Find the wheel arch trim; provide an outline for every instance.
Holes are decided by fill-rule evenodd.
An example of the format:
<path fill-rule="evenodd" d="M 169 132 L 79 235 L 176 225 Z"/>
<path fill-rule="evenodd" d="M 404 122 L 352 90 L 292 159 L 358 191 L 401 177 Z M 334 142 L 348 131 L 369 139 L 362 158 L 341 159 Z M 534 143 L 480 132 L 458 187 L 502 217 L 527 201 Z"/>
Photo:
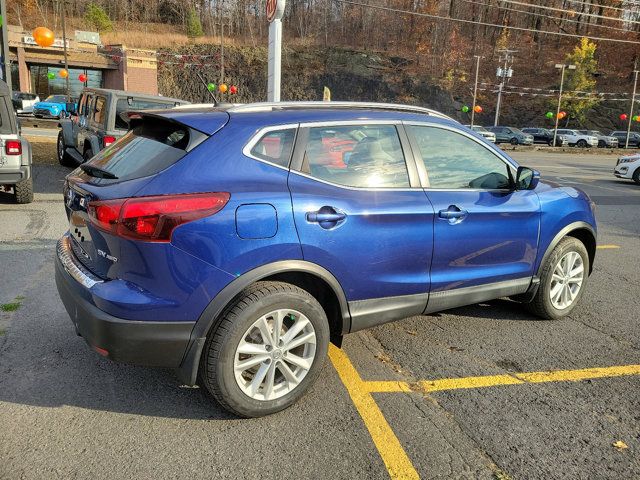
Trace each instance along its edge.
<path fill-rule="evenodd" d="M 595 257 L 595 244 L 597 244 L 597 236 L 596 231 L 592 225 L 583 221 L 577 221 L 569 224 L 562 228 L 554 237 L 549 244 L 536 270 L 536 277 L 539 277 L 540 271 L 554 249 L 560 241 L 571 233 L 577 230 L 586 230 L 593 236 L 594 242 L 594 251 L 590 253 L 589 275 L 593 269 L 593 261 Z M 584 245 L 588 250 L 589 246 Z"/>
<path fill-rule="evenodd" d="M 219 292 L 210 302 L 198 319 L 192 331 L 190 341 L 178 371 L 178 376 L 183 383 L 190 385 L 196 385 L 200 359 L 207 335 L 229 303 L 249 286 L 256 282 L 277 274 L 288 273 L 307 273 L 319 278 L 328 284 L 338 299 L 342 321 L 342 334 L 347 333 L 351 326 L 351 318 L 348 303 L 342 287 L 336 278 L 327 270 L 316 264 L 302 260 L 285 260 L 263 265 L 240 275 Z"/>

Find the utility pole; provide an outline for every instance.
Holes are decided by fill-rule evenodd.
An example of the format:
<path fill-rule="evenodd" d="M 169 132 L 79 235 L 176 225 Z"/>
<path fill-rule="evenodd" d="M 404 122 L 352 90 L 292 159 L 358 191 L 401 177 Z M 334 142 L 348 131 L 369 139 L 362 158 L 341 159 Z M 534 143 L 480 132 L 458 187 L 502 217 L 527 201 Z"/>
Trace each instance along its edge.
<path fill-rule="evenodd" d="M 565 73 L 565 69 L 567 68 L 571 70 L 576 70 L 576 65 L 556 64 L 555 67 L 557 69 L 561 69 L 561 80 L 557 108 L 555 119 L 555 124 L 553 140 L 552 146 L 556 146 L 557 131 L 558 127 L 561 104 L 563 89 L 563 85 Z"/>
<path fill-rule="evenodd" d="M 2 15 L 2 20 L 0 40 L 1 48 L 0 53 L 2 60 L 0 63 L 0 76 L 7 84 L 10 91 L 12 91 L 11 72 L 9 57 L 8 37 L 7 30 L 6 0 L 0 0 L 0 15 Z"/>
<path fill-rule="evenodd" d="M 625 146 L 625 148 L 628 148 L 630 133 L 631 128 L 631 124 L 633 120 L 633 116 L 635 100 L 637 86 L 638 76 L 639 71 L 634 68 L 634 85 L 633 90 L 630 110 L 630 114 L 628 118 L 628 125 Z M 634 66 L 636 65 L 638 64 L 634 64 Z"/>
<path fill-rule="evenodd" d="M 68 66 L 67 43 L 66 35 L 65 18 L 65 7 L 66 1 L 62 0 L 60 2 L 62 33 L 63 31 L 63 41 L 64 63 L 65 69 L 67 73 L 66 79 L 66 92 L 67 102 L 70 102 L 70 90 L 69 71 Z"/>
<path fill-rule="evenodd" d="M 470 126 L 473 127 L 474 123 L 475 110 L 477 95 L 478 79 L 479 73 L 479 69 L 481 56 L 477 55 L 473 57 L 476 57 L 475 81 L 474 85 L 473 100 L 471 115 Z"/>
<path fill-rule="evenodd" d="M 513 56 L 512 54 L 517 52 L 517 50 L 504 49 L 499 51 L 501 55 L 500 61 L 504 62 L 503 67 L 497 67 L 496 76 L 500 78 L 501 82 L 499 85 L 498 95 L 496 107 L 496 111 L 494 121 L 494 126 L 498 126 L 503 91 L 506 82 L 512 77 L 513 71 L 509 65 L 513 61 Z"/>
<path fill-rule="evenodd" d="M 224 61 L 224 22 L 221 16 L 220 23 L 220 80 L 220 84 L 224 83 L 225 70 Z"/>

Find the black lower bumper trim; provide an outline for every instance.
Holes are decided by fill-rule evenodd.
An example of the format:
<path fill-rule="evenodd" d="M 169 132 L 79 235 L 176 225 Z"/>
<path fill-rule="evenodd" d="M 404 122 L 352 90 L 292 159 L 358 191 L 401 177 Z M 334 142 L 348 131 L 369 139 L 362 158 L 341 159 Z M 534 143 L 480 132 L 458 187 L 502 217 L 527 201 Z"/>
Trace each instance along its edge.
<path fill-rule="evenodd" d="M 185 353 L 195 322 L 160 322 L 124 320 L 110 315 L 99 309 L 91 302 L 88 289 L 76 282 L 65 270 L 57 257 L 55 277 L 60 297 L 75 326 L 76 330 L 90 345 L 112 360 L 131 364 L 175 368 L 179 366 Z"/>

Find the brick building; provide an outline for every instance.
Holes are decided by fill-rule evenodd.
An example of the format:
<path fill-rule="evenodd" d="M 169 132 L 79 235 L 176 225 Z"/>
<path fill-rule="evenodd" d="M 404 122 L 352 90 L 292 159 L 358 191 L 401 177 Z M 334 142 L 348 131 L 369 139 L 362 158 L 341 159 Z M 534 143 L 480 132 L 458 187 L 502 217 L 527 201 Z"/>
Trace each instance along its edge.
<path fill-rule="evenodd" d="M 99 34 L 77 31 L 75 35 L 68 35 L 67 42 L 70 88 L 71 97 L 77 97 L 84 86 L 118 89 L 139 93 L 158 94 L 157 71 L 157 59 L 155 50 L 130 49 L 123 45 L 100 45 Z M 11 65 L 12 84 L 14 90 L 37 93 L 42 99 L 51 94 L 65 94 L 66 81 L 57 74 L 64 66 L 63 44 L 62 39 L 57 39 L 51 47 L 44 48 L 37 45 L 29 32 L 24 32 L 19 27 L 8 25 L 9 57 Z M 84 84 L 77 77 L 82 73 L 88 78 Z M 53 73 L 55 78 L 49 79 L 48 73 Z"/>

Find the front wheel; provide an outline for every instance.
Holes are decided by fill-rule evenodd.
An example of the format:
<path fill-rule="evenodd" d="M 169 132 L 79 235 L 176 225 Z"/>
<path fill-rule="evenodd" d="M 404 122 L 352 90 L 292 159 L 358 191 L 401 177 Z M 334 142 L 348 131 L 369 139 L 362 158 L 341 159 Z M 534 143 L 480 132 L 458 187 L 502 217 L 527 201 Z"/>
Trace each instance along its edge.
<path fill-rule="evenodd" d="M 640 167 L 638 167 L 633 174 L 632 178 L 634 182 L 638 185 L 640 185 Z"/>
<path fill-rule="evenodd" d="M 579 139 L 576 145 L 580 148 L 586 148 L 587 146 L 587 142 L 583 139 L 580 140 Z"/>
<path fill-rule="evenodd" d="M 583 242 L 573 237 L 565 237 L 554 249 L 542 267 L 539 288 L 533 300 L 527 306 L 531 312 L 544 319 L 557 319 L 568 315 L 576 306 L 583 294 L 589 270 L 589 257 Z"/>
<path fill-rule="evenodd" d="M 514 137 L 510 139 L 510 144 L 513 145 L 518 145 L 518 143 L 519 143 L 517 138 L 515 137 Z"/>
<path fill-rule="evenodd" d="M 223 314 L 216 328 L 208 335 L 200 363 L 200 375 L 206 388 L 223 408 L 241 417 L 258 417 L 274 413 L 286 408 L 302 397 L 319 373 L 327 353 L 329 338 L 329 328 L 326 314 L 316 299 L 307 292 L 291 284 L 280 282 L 258 282 L 243 292 Z"/>

